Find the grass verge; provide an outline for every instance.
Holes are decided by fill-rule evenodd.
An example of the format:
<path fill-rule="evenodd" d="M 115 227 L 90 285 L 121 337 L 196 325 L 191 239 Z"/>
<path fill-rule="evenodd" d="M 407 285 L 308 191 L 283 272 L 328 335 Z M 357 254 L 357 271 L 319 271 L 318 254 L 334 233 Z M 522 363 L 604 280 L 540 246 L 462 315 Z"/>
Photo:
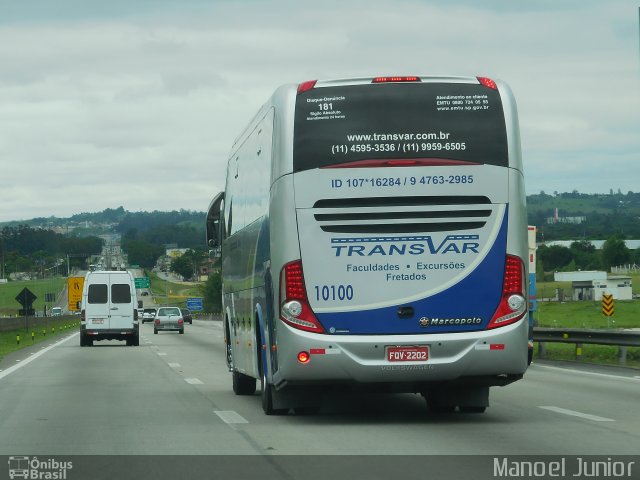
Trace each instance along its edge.
<path fill-rule="evenodd" d="M 155 272 L 149 272 L 148 275 L 150 279 L 151 291 L 158 304 L 162 304 L 166 303 L 179 306 L 185 306 L 186 299 L 192 297 L 202 297 L 201 286 L 199 285 L 188 285 L 166 281 L 158 277 Z M 168 295 L 168 301 L 166 300 Z"/>
<path fill-rule="evenodd" d="M 620 366 L 619 359 L 619 347 L 614 346 L 583 344 L 580 357 L 576 357 L 576 346 L 573 344 L 551 343 L 546 343 L 546 353 L 544 357 L 545 360 L 573 361 L 583 363 L 590 363 L 604 365 Z M 636 368 L 640 368 L 640 347 L 627 347 L 627 354 L 626 367 Z M 534 347 L 534 359 L 541 359 L 539 352 L 539 347 L 537 342 Z"/>
<path fill-rule="evenodd" d="M 0 360 L 10 353 L 35 344 L 48 340 L 54 339 L 64 334 L 76 330 L 79 326 L 79 318 L 70 319 L 50 320 L 47 328 L 41 327 L 28 330 L 24 328 L 16 330 L 4 332 L 0 332 Z M 20 343 L 17 342 L 17 336 L 20 336 Z"/>

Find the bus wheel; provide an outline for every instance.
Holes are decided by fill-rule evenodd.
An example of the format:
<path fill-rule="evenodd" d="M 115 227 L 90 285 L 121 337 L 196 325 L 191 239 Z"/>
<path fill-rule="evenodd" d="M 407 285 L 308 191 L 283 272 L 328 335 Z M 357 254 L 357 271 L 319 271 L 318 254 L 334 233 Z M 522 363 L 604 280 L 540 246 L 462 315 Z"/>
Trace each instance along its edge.
<path fill-rule="evenodd" d="M 231 340 L 229 327 L 228 322 L 225 322 L 225 334 L 226 356 L 226 363 L 228 368 L 230 372 L 234 372 L 233 363 L 233 353 L 231 344 Z"/>
<path fill-rule="evenodd" d="M 428 410 L 433 413 L 446 414 L 455 412 L 456 406 L 448 403 L 443 402 L 442 398 L 436 393 L 430 393 L 425 395 L 424 394 Z"/>
<path fill-rule="evenodd" d="M 477 413 L 475 414 L 484 413 L 486 409 L 486 407 L 485 406 L 460 406 L 459 408 L 461 413 Z"/>
<path fill-rule="evenodd" d="M 266 415 L 283 415 L 288 413 L 288 409 L 277 409 L 273 407 L 273 386 L 267 381 L 265 372 L 263 372 L 261 379 L 261 392 L 262 406 L 263 410 Z"/>
<path fill-rule="evenodd" d="M 233 390 L 236 395 L 251 395 L 255 393 L 256 387 L 256 380 L 235 370 L 232 373 Z"/>
<path fill-rule="evenodd" d="M 303 416 L 312 415 L 317 415 L 320 410 L 320 406 L 308 406 L 304 407 L 295 407 L 293 412 L 297 415 Z"/>

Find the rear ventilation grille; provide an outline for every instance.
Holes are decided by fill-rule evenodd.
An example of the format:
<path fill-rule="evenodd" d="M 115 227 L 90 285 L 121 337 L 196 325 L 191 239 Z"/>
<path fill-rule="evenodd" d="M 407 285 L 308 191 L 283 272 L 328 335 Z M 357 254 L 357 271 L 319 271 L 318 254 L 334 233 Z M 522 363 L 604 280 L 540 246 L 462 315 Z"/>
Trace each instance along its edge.
<path fill-rule="evenodd" d="M 361 233 L 374 234 L 435 232 L 469 230 L 482 228 L 492 213 L 491 202 L 486 196 L 407 196 L 405 197 L 375 197 L 319 200 L 314 205 L 314 217 L 323 231 L 334 233 Z"/>

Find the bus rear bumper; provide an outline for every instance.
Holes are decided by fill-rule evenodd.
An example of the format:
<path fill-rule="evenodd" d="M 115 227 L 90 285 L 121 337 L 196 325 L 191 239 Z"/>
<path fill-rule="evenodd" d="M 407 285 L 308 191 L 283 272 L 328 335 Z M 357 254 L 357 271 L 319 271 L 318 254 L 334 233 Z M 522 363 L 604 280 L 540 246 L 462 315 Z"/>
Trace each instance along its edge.
<path fill-rule="evenodd" d="M 345 336 L 309 334 L 291 329 L 287 332 L 291 337 L 285 342 L 279 342 L 278 356 L 280 368 L 272 378 L 276 388 L 297 385 L 368 385 L 373 389 L 401 391 L 421 391 L 429 384 L 452 384 L 487 386 L 505 385 L 522 378 L 527 366 L 527 327 L 526 318 L 515 324 L 489 331 L 419 335 L 367 336 Z M 417 361 L 389 361 L 388 347 L 427 347 L 427 360 Z M 299 352 L 307 352 L 310 358 L 306 364 L 297 360 Z"/>

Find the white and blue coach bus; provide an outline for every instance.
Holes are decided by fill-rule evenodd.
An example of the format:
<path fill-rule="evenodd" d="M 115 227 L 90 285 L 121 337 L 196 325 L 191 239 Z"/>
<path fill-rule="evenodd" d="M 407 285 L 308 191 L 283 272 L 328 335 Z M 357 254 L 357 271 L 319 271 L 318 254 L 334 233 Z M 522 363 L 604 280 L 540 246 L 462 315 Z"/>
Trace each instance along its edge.
<path fill-rule="evenodd" d="M 225 191 L 214 198 L 207 213 L 207 235 L 210 248 L 221 248 L 224 327 L 228 362 L 236 395 L 253 395 L 260 380 L 265 414 L 318 411 L 325 393 L 345 389 L 416 393 L 424 395 L 429 409 L 439 412 L 484 412 L 489 403 L 489 387 L 506 385 L 522 378 L 528 364 L 527 225 L 518 120 L 514 98 L 506 84 L 483 77 L 422 77 L 360 78 L 309 82 L 279 87 L 232 146 L 228 162 Z"/>

